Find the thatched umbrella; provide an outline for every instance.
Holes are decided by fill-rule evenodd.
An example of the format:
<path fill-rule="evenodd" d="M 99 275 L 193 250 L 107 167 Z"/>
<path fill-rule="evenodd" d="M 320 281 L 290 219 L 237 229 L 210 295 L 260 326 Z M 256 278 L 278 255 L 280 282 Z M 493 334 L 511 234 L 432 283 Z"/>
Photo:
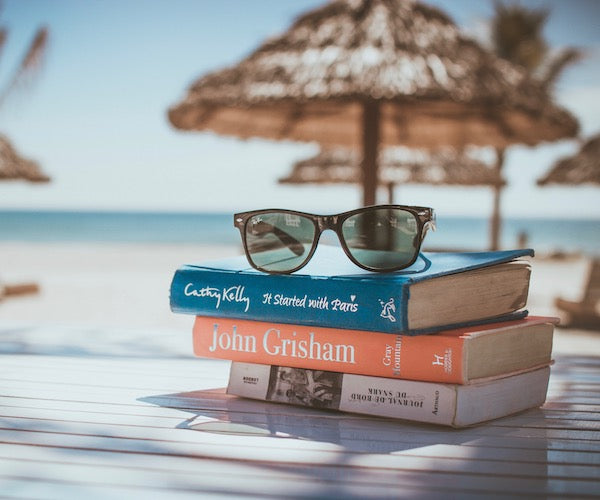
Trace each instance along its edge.
<path fill-rule="evenodd" d="M 0 181 L 5 180 L 13 180 L 22 179 L 31 182 L 47 182 L 51 179 L 41 171 L 37 163 L 20 156 L 6 137 L 0 135 Z M 39 292 L 39 286 L 35 283 L 3 284 L 0 280 L 0 301 L 9 296 L 21 295 Z"/>
<path fill-rule="evenodd" d="M 498 174 L 496 170 L 471 154 L 460 152 L 453 148 L 442 148 L 432 151 L 410 149 L 405 147 L 385 148 L 379 155 L 380 173 L 378 182 L 388 188 L 388 202 L 393 203 L 393 189 L 396 184 L 417 184 L 459 186 L 502 186 L 506 183 Z M 355 151 L 342 148 L 322 149 L 316 156 L 296 162 L 287 176 L 281 178 L 277 181 L 282 184 L 338 184 L 359 183 L 361 179 L 360 158 Z"/>
<path fill-rule="evenodd" d="M 558 160 L 547 174 L 537 180 L 538 185 L 543 186 L 551 184 L 559 184 L 576 185 L 587 184 L 600 185 L 600 134 L 597 134 L 586 141 L 575 155 Z"/>
<path fill-rule="evenodd" d="M 379 146 L 405 145 L 411 147 L 486 145 L 502 147 L 515 143 L 533 145 L 543 140 L 554 140 L 577 133 L 578 124 L 569 113 L 551 104 L 547 93 L 514 65 L 498 58 L 461 34 L 456 25 L 441 11 L 413 0 L 337 0 L 302 16 L 283 35 L 269 40 L 235 66 L 207 74 L 192 85 L 183 100 L 169 110 L 169 119 L 175 127 L 190 130 L 207 130 L 242 138 L 255 137 L 317 142 L 325 146 L 342 146 L 359 149 L 362 161 L 363 204 L 374 204 L 378 180 L 377 159 Z"/>
<path fill-rule="evenodd" d="M 11 180 L 22 179 L 31 182 L 47 182 L 51 179 L 42 172 L 39 166 L 36 162 L 24 158 L 18 154 L 10 142 L 6 137 L 0 135 L 0 180 Z"/>

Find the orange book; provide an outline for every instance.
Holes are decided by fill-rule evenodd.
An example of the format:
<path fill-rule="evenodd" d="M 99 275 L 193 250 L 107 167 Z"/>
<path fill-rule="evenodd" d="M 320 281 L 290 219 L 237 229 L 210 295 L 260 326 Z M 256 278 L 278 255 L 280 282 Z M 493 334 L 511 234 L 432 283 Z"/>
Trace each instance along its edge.
<path fill-rule="evenodd" d="M 313 369 L 382 377 L 459 384 L 466 384 L 488 378 L 498 377 L 529 370 L 549 364 L 551 360 L 553 329 L 558 320 L 548 317 L 529 317 L 519 320 L 446 330 L 432 335 L 408 336 L 385 333 L 265 322 L 239 319 L 196 316 L 193 330 L 194 355 L 251 363 Z"/>

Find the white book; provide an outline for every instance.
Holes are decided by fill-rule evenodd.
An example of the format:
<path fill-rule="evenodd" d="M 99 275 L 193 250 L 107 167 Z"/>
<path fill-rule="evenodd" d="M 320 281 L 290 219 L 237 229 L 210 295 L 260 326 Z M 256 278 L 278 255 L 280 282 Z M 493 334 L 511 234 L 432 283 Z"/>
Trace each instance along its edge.
<path fill-rule="evenodd" d="M 549 366 L 526 372 L 469 385 L 446 384 L 348 374 L 334 372 L 237 362 L 232 362 L 227 393 L 253 399 L 349 412 L 460 427 L 472 425 L 540 406 L 545 402 L 550 372 Z"/>

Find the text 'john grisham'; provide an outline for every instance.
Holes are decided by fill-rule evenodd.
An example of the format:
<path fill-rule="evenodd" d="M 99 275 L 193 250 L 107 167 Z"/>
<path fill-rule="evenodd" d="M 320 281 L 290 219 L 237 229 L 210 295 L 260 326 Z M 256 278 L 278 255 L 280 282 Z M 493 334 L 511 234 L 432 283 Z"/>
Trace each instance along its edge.
<path fill-rule="evenodd" d="M 262 295 L 262 304 L 266 305 L 293 308 L 327 310 L 354 313 L 358 312 L 358 303 L 355 302 L 356 296 L 352 294 L 347 301 L 339 298 L 329 298 L 326 296 L 310 297 L 306 294 L 302 295 L 287 295 L 280 293 L 273 293 L 269 292 Z M 195 287 L 193 283 L 188 283 L 184 288 L 184 292 L 185 296 L 190 296 L 211 299 L 215 301 L 215 309 L 219 309 L 223 302 L 240 303 L 244 306 L 244 312 L 247 312 L 250 306 L 250 298 L 245 293 L 245 287 L 241 285 L 237 285 L 224 288 L 220 288 L 207 286 L 201 287 Z"/>
<path fill-rule="evenodd" d="M 284 334 L 277 328 L 268 328 L 259 340 L 253 335 L 243 335 L 237 332 L 237 327 L 233 326 L 232 332 L 219 331 L 219 325 L 214 323 L 211 341 L 208 348 L 208 352 L 225 351 L 236 351 L 254 353 L 259 349 L 268 356 L 277 356 L 343 363 L 356 364 L 354 345 L 318 341 L 314 333 L 310 332 L 306 338 L 296 338 L 296 332 L 291 332 L 291 337 Z"/>

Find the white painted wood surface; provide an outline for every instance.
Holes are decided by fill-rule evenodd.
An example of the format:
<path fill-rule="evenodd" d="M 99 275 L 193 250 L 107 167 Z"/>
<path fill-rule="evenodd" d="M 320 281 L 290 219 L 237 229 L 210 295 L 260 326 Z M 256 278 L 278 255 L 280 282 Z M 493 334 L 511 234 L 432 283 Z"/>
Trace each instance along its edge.
<path fill-rule="evenodd" d="M 543 408 L 462 430 L 285 406 L 229 397 L 224 394 L 229 363 L 190 357 L 190 340 L 186 333 L 113 331 L 39 326 L 0 325 L 0 498 L 186 498 L 190 497 L 329 498 L 482 498 L 533 497 L 580 498 L 600 496 L 600 337 L 581 352 L 556 352 L 548 400 Z"/>

